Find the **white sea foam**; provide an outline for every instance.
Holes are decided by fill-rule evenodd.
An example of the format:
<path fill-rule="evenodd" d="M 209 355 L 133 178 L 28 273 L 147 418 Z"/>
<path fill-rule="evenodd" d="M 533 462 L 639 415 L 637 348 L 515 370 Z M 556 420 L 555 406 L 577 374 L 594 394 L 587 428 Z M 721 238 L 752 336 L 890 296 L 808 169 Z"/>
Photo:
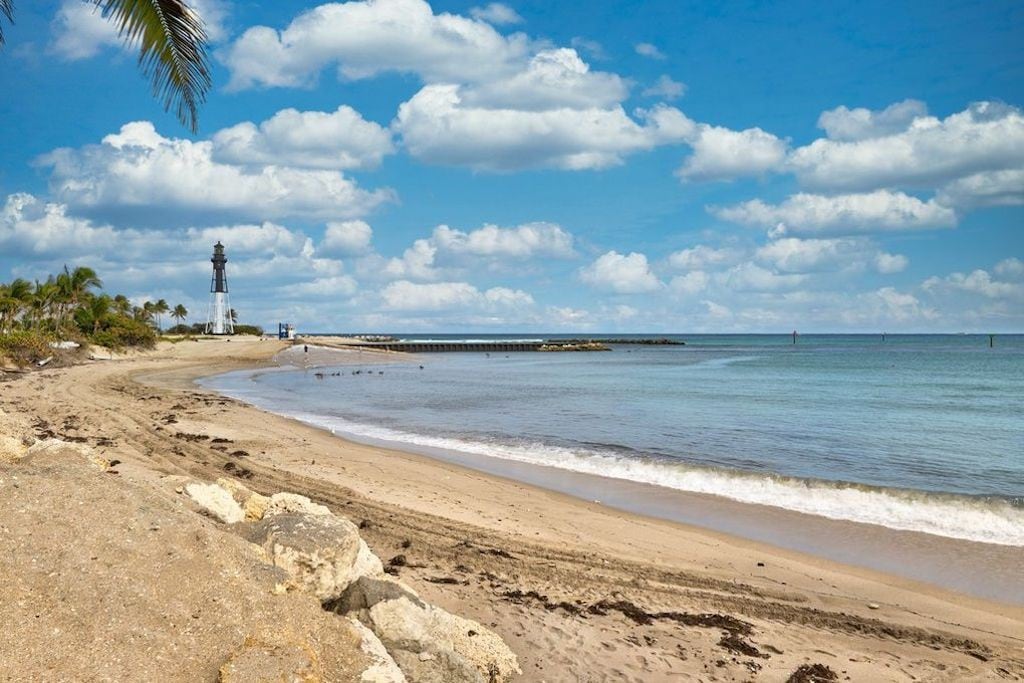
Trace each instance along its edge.
<path fill-rule="evenodd" d="M 371 425 L 348 422 L 340 418 L 306 413 L 289 413 L 293 417 L 309 424 L 360 439 L 368 439 L 503 459 L 664 487 L 682 491 L 716 495 L 744 503 L 761 504 L 833 519 L 873 524 L 895 529 L 921 532 L 945 537 L 1010 546 L 1024 546 L 1024 510 L 1000 500 L 882 488 L 691 466 L 666 460 L 620 455 L 592 450 L 567 448 L 538 443 L 506 443 L 477 441 L 420 434 Z"/>

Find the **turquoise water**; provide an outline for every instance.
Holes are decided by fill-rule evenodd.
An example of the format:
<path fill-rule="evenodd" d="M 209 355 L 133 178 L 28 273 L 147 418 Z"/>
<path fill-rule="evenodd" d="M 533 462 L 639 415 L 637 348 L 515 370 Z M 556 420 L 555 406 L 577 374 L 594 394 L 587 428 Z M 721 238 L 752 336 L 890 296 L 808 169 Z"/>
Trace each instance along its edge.
<path fill-rule="evenodd" d="M 412 362 L 328 368 L 320 379 L 314 370 L 244 371 L 206 380 L 205 385 L 263 407 L 360 439 L 530 463 L 778 507 L 816 515 L 1002 545 L 1024 546 L 1024 336 L 999 336 L 993 349 L 983 336 L 878 336 L 806 335 L 795 344 L 785 335 L 683 335 L 686 346 L 617 346 L 609 353 L 424 354 Z"/>

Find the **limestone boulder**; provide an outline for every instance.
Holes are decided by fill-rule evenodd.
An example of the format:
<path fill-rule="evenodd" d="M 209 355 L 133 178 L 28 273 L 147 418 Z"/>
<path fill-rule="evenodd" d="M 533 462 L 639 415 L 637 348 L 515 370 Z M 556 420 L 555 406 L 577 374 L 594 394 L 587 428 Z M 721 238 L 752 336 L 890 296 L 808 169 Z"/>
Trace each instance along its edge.
<path fill-rule="evenodd" d="M 360 675 L 360 683 L 406 683 L 407 679 L 401 670 L 378 637 L 367 627 L 355 618 L 347 619 L 359 636 L 359 646 L 367 661 L 366 667 Z"/>
<path fill-rule="evenodd" d="M 273 514 L 253 524 L 248 538 L 262 547 L 273 564 L 286 572 L 289 577 L 286 588 L 290 590 L 301 590 L 313 594 L 322 602 L 337 599 L 357 577 L 356 564 L 360 549 L 360 540 L 357 527 L 347 520 L 331 515 L 305 514 Z"/>
<path fill-rule="evenodd" d="M 370 620 L 369 609 L 380 602 L 388 600 L 395 600 L 403 597 L 408 599 L 416 605 L 422 607 L 427 606 L 412 589 L 398 580 L 385 575 L 379 577 L 366 575 L 362 575 L 352 582 L 341 595 L 327 606 L 332 611 L 338 614 L 349 615 L 368 621 Z"/>
<path fill-rule="evenodd" d="M 300 514 L 328 516 L 332 514 L 327 507 L 319 504 L 313 503 L 308 497 L 292 493 L 278 493 L 270 496 L 270 501 L 265 510 L 264 516 L 268 516 L 288 514 Z"/>
<path fill-rule="evenodd" d="M 375 555 L 366 543 L 360 539 L 354 572 L 357 577 L 367 576 L 378 577 L 385 576 L 382 562 L 379 557 Z"/>
<path fill-rule="evenodd" d="M 368 624 L 373 630 L 411 681 L 492 682 L 504 682 L 521 672 L 515 655 L 498 636 L 478 623 L 452 614 L 438 607 L 415 602 L 406 595 L 393 599 L 379 601 L 368 609 Z"/>
<path fill-rule="evenodd" d="M 219 478 L 216 483 L 229 491 L 234 499 L 243 509 L 245 521 L 257 521 L 263 518 L 271 502 L 271 498 L 252 491 L 239 481 L 228 478 Z"/>
<path fill-rule="evenodd" d="M 184 487 L 186 494 L 203 510 L 221 522 L 231 524 L 243 521 L 245 515 L 241 507 L 235 500 L 228 490 L 216 484 L 190 483 Z"/>

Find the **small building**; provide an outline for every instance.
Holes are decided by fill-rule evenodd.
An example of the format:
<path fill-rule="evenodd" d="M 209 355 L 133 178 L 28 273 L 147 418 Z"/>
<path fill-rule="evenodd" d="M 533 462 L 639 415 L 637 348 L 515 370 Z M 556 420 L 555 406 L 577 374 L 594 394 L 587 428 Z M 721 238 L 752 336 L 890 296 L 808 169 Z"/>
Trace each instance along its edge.
<path fill-rule="evenodd" d="M 295 327 L 290 323 L 279 322 L 278 338 L 281 340 L 294 340 L 295 336 Z"/>

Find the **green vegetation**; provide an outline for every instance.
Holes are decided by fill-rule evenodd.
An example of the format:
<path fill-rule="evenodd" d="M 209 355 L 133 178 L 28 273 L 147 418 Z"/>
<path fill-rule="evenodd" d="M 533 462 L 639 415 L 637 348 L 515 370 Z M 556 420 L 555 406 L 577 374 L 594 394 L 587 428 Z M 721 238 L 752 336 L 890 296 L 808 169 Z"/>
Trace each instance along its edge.
<path fill-rule="evenodd" d="M 62 272 L 43 281 L 32 282 L 19 278 L 9 283 L 0 283 L 0 356 L 20 366 L 33 363 L 55 355 L 55 342 L 70 341 L 81 345 L 94 344 L 113 349 L 153 347 L 158 336 L 153 326 L 154 320 L 159 327 L 160 316 L 169 309 L 165 301 L 134 306 L 124 295 L 111 296 L 101 292 L 102 282 L 91 268 L 81 266 L 70 271 L 66 266 Z"/>
<path fill-rule="evenodd" d="M 88 0 L 94 3 L 99 11 L 118 28 L 120 35 L 127 44 L 138 50 L 140 67 L 151 82 L 154 96 L 162 100 L 166 111 L 175 110 L 178 119 L 195 133 L 198 127 L 198 111 L 211 84 L 206 48 L 207 37 L 202 18 L 187 3 L 180 0 Z M 0 0 L 0 17 L 14 23 L 14 0 Z M 0 47 L 4 45 L 3 25 L 0 21 Z"/>
<path fill-rule="evenodd" d="M 187 337 L 205 334 L 205 326 L 200 323 L 186 325 L 188 311 L 181 303 L 171 307 L 164 298 L 135 305 L 124 295 L 111 296 L 101 291 L 102 282 L 92 268 L 80 267 L 69 269 L 66 265 L 62 272 L 43 281 L 30 282 L 21 278 L 0 285 L 0 359 L 24 366 L 59 354 L 57 342 L 75 342 L 82 346 L 92 344 L 116 350 L 136 348 L 152 348 L 160 337 L 165 313 L 178 322 L 165 333 Z M 235 334 L 263 335 L 263 329 L 254 325 L 235 324 Z M 237 321 L 237 313 L 232 309 L 232 318 Z"/>

